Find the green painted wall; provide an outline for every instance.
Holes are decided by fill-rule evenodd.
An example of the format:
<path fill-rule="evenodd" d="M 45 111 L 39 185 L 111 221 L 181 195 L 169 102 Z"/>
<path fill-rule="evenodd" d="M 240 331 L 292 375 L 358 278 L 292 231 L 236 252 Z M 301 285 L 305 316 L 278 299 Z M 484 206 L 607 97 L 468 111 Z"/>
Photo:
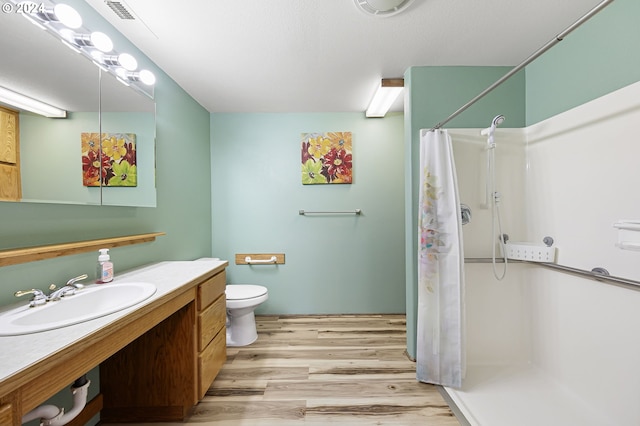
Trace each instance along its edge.
<path fill-rule="evenodd" d="M 111 34 L 116 46 L 130 46 L 129 51 L 137 57 L 141 67 L 151 68 L 158 78 L 155 91 L 156 109 L 156 166 L 157 208 L 148 208 L 0 202 L 0 249 L 4 249 L 157 231 L 165 231 L 167 235 L 159 238 L 155 243 L 112 249 L 111 254 L 117 271 L 155 261 L 189 259 L 209 255 L 211 250 L 210 145 L 209 113 L 196 102 L 124 38 L 105 22 L 100 29 Z M 16 290 L 34 287 L 42 288 L 53 282 L 57 284 L 65 282 L 70 277 L 94 270 L 97 254 L 90 253 L 0 268 L 0 305 L 16 302 L 13 294 Z M 88 4 L 73 3 L 86 20 L 97 15 Z"/>
<path fill-rule="evenodd" d="M 382 119 L 365 119 L 363 113 L 229 114 L 211 115 L 212 145 L 213 254 L 217 257 L 232 260 L 228 270 L 228 283 L 250 283 L 264 285 L 269 289 L 270 299 L 258 308 L 257 313 L 279 314 L 370 313 L 402 313 L 405 309 L 404 247 L 403 114 L 391 114 Z M 301 185 L 301 134 L 312 132 L 339 132 L 353 132 L 353 184 Z M 256 266 L 234 265 L 235 253 L 285 253 L 287 263 L 277 266 Z M 363 215 L 303 216 L 298 214 L 299 209 L 324 211 L 351 210 L 361 208 Z"/>
<path fill-rule="evenodd" d="M 417 213 L 419 177 L 418 173 L 420 129 L 429 129 L 444 120 L 461 106 L 495 82 L 509 71 L 509 67 L 411 67 L 405 74 L 406 97 L 405 102 L 405 161 L 405 250 L 407 254 L 405 266 L 406 282 L 407 348 L 409 355 L 415 358 L 416 344 L 417 302 Z M 487 128 L 495 115 L 504 114 L 506 119 L 502 127 L 521 127 L 525 124 L 524 96 L 525 86 L 524 73 L 520 72 L 442 128 Z"/>
<path fill-rule="evenodd" d="M 160 237 L 153 243 L 111 249 L 116 272 L 141 265 L 164 260 L 187 260 L 211 255 L 211 216 L 210 114 L 161 71 L 107 24 L 102 22 L 100 29 L 111 34 L 116 46 L 128 45 L 130 52 L 136 56 L 141 65 L 153 71 L 158 79 L 156 86 L 157 117 L 156 164 L 157 208 L 118 207 L 0 202 L 0 250 L 4 249 L 159 231 L 166 232 L 166 236 Z M 62 284 L 72 277 L 84 273 L 93 274 L 98 253 L 89 253 L 19 265 L 0 267 L 0 306 L 16 302 L 14 292 L 21 289 L 38 288 L 44 289 L 51 283 Z M 88 4 L 73 3 L 85 18 L 96 15 Z M 66 406 L 71 406 L 69 392 L 60 392 Z M 90 398 L 99 389 L 95 381 L 90 390 Z"/>
<path fill-rule="evenodd" d="M 565 39 L 540 57 L 526 68 L 526 93 L 527 125 L 531 125 L 640 80 L 640 54 L 638 50 L 638 42 L 640 38 L 640 2 L 636 0 L 616 0 L 588 21 L 568 35 Z"/>

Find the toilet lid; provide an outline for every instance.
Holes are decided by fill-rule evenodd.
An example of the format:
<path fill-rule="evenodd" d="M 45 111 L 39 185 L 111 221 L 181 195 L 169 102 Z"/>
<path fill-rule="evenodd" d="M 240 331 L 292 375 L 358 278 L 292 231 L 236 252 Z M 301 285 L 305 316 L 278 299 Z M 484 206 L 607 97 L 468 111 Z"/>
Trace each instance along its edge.
<path fill-rule="evenodd" d="M 267 288 L 262 286 L 256 285 L 227 285 L 225 290 L 226 298 L 230 300 L 248 299 L 258 297 L 267 293 Z"/>

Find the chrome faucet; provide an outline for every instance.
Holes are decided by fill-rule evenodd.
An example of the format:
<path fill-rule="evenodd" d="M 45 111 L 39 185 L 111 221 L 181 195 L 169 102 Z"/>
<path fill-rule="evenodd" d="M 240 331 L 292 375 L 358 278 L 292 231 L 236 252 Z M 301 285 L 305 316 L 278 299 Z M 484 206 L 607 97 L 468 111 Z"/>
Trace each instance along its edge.
<path fill-rule="evenodd" d="M 29 304 L 29 307 L 33 307 L 45 304 L 48 300 L 48 299 L 44 292 L 38 289 L 30 289 L 32 290 L 17 291 L 14 293 L 15 297 L 20 297 L 29 294 L 33 294 L 33 297 Z"/>
<path fill-rule="evenodd" d="M 54 301 L 59 300 L 63 297 L 75 294 L 77 290 L 83 289 L 84 285 L 77 282 L 88 278 L 88 274 L 84 274 L 77 277 L 70 279 L 64 286 L 52 292 L 46 299 L 46 301 Z M 54 290 L 55 286 L 49 289 Z"/>

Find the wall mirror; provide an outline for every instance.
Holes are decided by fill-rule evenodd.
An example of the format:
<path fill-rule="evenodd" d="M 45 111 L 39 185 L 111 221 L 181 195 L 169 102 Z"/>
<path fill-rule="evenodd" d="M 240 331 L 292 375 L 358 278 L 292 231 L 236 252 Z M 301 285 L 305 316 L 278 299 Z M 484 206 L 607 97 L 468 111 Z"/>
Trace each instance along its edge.
<path fill-rule="evenodd" d="M 18 178 L 18 197 L 6 197 L 6 190 L 0 190 L 0 201 L 95 205 L 139 206 L 150 207 L 156 206 L 155 173 L 155 102 L 150 97 L 122 84 L 110 74 L 101 70 L 85 57 L 69 48 L 49 33 L 38 28 L 18 13 L 3 14 L 3 36 L 0 40 L 0 57 L 4 58 L 0 86 L 65 110 L 67 118 L 50 118 L 1 102 L 0 106 L 18 111 L 16 163 L 19 167 Z M 89 137 L 99 144 L 108 139 L 107 148 L 118 161 L 126 154 L 129 161 L 135 162 L 135 168 L 111 167 L 109 176 L 99 179 L 96 186 L 88 186 L 84 178 L 88 168 L 82 162 Z M 0 159 L 0 173 L 4 174 L 12 162 Z M 129 151 L 124 153 L 124 143 Z M 135 171 L 135 183 L 131 175 Z M 114 178 L 118 172 L 120 181 Z"/>

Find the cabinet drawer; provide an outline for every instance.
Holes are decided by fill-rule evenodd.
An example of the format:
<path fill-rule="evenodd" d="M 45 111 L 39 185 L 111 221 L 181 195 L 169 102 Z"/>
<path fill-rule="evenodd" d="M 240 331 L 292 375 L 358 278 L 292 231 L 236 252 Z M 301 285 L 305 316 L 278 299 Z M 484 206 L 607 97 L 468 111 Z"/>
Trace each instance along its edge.
<path fill-rule="evenodd" d="M 198 327 L 200 339 L 199 338 L 198 347 L 199 351 L 202 351 L 217 334 L 224 328 L 226 320 L 226 297 L 222 294 L 219 298 L 202 312 L 198 314 Z"/>
<path fill-rule="evenodd" d="M 224 326 L 211 342 L 198 357 L 198 396 L 200 400 L 204 397 L 206 392 L 213 382 L 226 360 L 226 330 Z"/>
<path fill-rule="evenodd" d="M 203 283 L 198 287 L 197 308 L 199 312 L 208 306 L 220 296 L 224 294 L 226 283 L 226 271 L 222 271 L 209 279 Z"/>

